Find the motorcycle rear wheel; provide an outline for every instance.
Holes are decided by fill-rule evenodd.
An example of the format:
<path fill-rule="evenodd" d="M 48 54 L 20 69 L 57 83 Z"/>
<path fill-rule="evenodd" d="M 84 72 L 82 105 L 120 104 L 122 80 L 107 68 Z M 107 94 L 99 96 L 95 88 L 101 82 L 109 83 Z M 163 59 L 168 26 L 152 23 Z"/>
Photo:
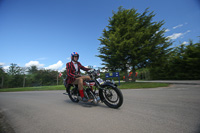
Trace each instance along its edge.
<path fill-rule="evenodd" d="M 78 88 L 74 87 L 71 87 L 71 86 L 67 88 L 68 95 L 71 101 L 77 103 L 79 102 L 78 95 Z"/>

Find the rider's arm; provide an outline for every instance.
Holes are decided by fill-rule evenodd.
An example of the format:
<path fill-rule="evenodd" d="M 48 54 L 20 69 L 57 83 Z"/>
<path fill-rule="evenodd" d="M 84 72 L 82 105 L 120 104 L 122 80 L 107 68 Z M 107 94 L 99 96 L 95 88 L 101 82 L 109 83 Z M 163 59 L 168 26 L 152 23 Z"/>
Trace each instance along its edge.
<path fill-rule="evenodd" d="M 84 70 L 85 71 L 91 70 L 90 69 L 85 67 L 80 64 L 80 61 L 78 65 L 80 65 L 80 69 Z"/>

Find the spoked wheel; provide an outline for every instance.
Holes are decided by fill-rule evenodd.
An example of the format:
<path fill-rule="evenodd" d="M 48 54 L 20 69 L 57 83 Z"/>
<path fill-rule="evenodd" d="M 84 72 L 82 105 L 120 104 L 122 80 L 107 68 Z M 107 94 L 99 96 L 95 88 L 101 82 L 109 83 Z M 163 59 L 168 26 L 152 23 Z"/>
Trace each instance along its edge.
<path fill-rule="evenodd" d="M 71 100 L 72 101 L 78 103 L 79 102 L 78 95 L 78 88 L 69 86 L 67 89 L 68 95 Z"/>
<path fill-rule="evenodd" d="M 109 86 L 106 86 L 105 85 L 104 90 L 102 90 L 102 94 L 101 94 L 103 97 L 104 98 L 103 101 L 106 105 L 112 108 L 118 108 L 122 105 L 123 101 L 123 96 L 120 90 L 116 87 L 108 85 Z"/>

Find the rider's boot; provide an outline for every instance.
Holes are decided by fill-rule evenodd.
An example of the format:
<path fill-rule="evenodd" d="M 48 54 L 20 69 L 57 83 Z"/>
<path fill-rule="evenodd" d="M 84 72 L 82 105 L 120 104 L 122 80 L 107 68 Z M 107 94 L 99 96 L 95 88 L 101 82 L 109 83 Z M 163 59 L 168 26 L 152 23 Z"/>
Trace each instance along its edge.
<path fill-rule="evenodd" d="M 83 102 L 88 102 L 88 99 L 84 97 L 82 99 Z"/>
<path fill-rule="evenodd" d="M 87 98 L 83 97 L 83 98 L 80 96 L 78 96 L 78 99 L 81 101 L 86 102 L 90 102 L 92 100 L 90 99 L 88 100 Z"/>
<path fill-rule="evenodd" d="M 83 90 L 79 90 L 80 96 L 81 97 L 80 100 L 82 100 L 84 102 L 91 102 L 92 100 L 93 99 L 88 99 L 84 97 L 84 91 Z"/>

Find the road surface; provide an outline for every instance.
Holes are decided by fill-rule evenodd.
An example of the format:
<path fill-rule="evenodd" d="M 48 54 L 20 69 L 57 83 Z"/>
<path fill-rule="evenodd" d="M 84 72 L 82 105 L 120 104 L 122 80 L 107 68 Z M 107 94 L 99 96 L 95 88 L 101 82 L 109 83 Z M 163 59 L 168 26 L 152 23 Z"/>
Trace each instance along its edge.
<path fill-rule="evenodd" d="M 67 95 L 62 95 L 63 91 L 50 91 L 16 92 L 10 92 L 0 93 L 0 112 L 4 114 L 7 121 L 16 133 L 200 133 L 200 85 L 192 85 L 174 84 L 169 87 L 146 89 L 138 89 L 122 90 L 124 97 L 124 103 L 120 109 L 114 109 L 108 108 L 105 104 L 101 103 L 97 106 L 92 105 L 94 104 L 79 102 L 81 103 L 75 103 L 71 102 Z"/>

